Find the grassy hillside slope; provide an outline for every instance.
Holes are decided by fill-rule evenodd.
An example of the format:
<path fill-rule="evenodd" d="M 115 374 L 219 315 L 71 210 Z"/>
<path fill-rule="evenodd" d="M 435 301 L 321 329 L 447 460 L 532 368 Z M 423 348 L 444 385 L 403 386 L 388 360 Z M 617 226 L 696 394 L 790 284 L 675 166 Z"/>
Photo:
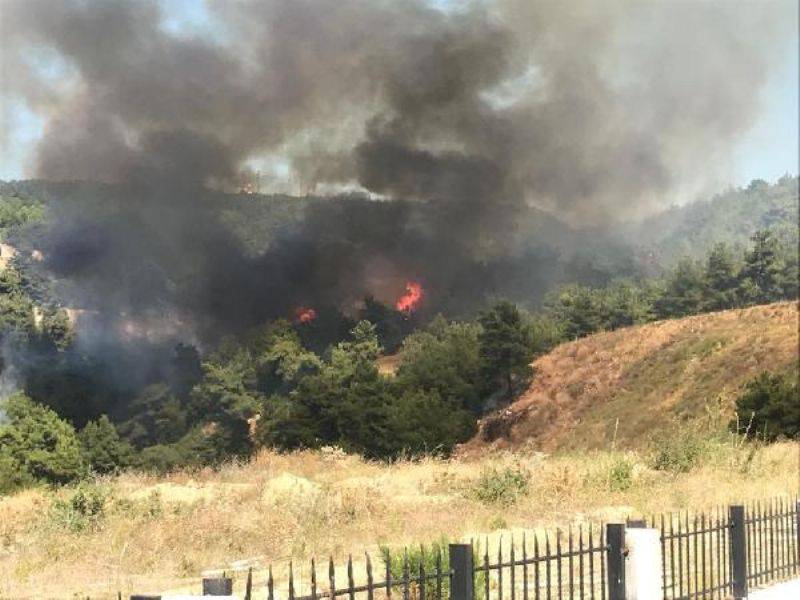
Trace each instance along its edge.
<path fill-rule="evenodd" d="M 598 334 L 559 346 L 534 362 L 534 382 L 527 392 L 509 407 L 484 419 L 478 435 L 463 448 L 465 452 L 482 451 L 487 445 L 502 448 L 527 444 L 547 451 L 562 448 L 636 447 L 646 443 L 654 435 L 683 423 L 709 425 L 713 428 L 724 427 L 732 417 L 735 396 L 745 382 L 765 370 L 779 372 L 798 368 L 798 313 L 796 303 L 786 302 L 737 310 L 731 310 L 660 322 Z"/>

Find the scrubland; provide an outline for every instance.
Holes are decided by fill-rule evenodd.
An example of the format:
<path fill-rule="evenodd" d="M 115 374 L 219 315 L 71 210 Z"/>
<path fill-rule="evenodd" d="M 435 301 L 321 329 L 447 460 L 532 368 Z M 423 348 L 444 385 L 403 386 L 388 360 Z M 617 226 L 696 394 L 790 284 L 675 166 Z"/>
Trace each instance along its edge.
<path fill-rule="evenodd" d="M 100 598 L 132 593 L 198 591 L 201 574 L 222 569 L 242 580 L 246 568 L 254 567 L 256 588 L 262 594 L 268 563 L 275 566 L 276 588 L 282 593 L 288 561 L 305 567 L 309 558 L 332 556 L 341 564 L 350 552 L 358 558 L 368 550 L 379 565 L 378 545 L 399 547 L 447 539 L 488 538 L 490 547 L 501 536 L 518 535 L 669 511 L 707 509 L 730 502 L 797 494 L 800 447 L 790 441 L 763 446 L 710 430 L 688 429 L 640 451 L 598 450 L 544 454 L 523 446 L 513 452 L 489 451 L 478 457 L 398 461 L 392 464 L 369 462 L 333 448 L 284 454 L 263 451 L 247 464 L 230 464 L 221 468 L 159 476 L 130 473 L 56 490 L 31 489 L 0 500 L 0 598 Z M 301 566 L 297 585 L 308 575 Z"/>

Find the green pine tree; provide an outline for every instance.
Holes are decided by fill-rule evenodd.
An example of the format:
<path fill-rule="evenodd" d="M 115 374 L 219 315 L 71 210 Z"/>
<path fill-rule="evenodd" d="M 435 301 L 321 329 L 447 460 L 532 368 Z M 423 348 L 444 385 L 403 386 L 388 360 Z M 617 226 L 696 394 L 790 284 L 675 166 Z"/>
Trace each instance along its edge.
<path fill-rule="evenodd" d="M 480 355 L 487 391 L 504 387 L 507 401 L 512 399 L 515 379 L 521 382 L 527 382 L 532 375 L 531 363 L 533 354 L 529 332 L 525 326 L 519 310 L 513 303 L 502 301 L 480 316 L 479 321 L 483 329 L 479 335 Z"/>

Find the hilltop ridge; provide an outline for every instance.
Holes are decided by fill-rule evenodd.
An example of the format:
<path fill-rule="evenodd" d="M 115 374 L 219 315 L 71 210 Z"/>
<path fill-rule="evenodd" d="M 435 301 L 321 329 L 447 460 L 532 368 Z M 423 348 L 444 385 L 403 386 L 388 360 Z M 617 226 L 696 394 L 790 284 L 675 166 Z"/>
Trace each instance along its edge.
<path fill-rule="evenodd" d="M 467 454 L 491 448 L 511 448 L 528 444 L 542 450 L 638 446 L 678 422 L 689 423 L 702 419 L 716 421 L 721 428 L 732 418 L 735 395 L 744 383 L 763 371 L 783 372 L 798 368 L 798 310 L 795 302 L 780 302 L 772 304 L 668 320 L 596 334 L 560 345 L 533 363 L 535 374 L 531 386 L 511 405 L 482 419 L 477 435 L 460 449 Z"/>

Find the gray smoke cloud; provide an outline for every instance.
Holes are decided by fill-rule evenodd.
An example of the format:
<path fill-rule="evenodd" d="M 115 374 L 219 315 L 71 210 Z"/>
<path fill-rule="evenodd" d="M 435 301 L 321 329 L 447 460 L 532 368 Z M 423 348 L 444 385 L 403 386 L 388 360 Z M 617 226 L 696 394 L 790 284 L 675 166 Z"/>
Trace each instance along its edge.
<path fill-rule="evenodd" d="M 2 5 L 5 89 L 20 93 L 49 119 L 37 155 L 36 174 L 45 178 L 125 180 L 136 169 L 168 170 L 171 177 L 224 185 L 234 180 L 248 158 L 277 153 L 290 159 L 296 183 L 306 189 L 325 183 L 356 183 L 377 194 L 425 199 L 457 198 L 481 204 L 526 200 L 575 216 L 600 217 L 658 200 L 680 185 L 700 181 L 725 163 L 734 142 L 758 116 L 761 89 L 776 51 L 792 32 L 792 2 L 535 2 L 517 0 L 464 4 L 444 11 L 418 0 L 308 0 L 208 1 L 221 36 L 177 36 L 163 26 L 163 12 L 154 1 L 8 0 Z M 31 67 L 31 49 L 49 48 L 67 64 L 71 82 L 53 82 Z"/>
<path fill-rule="evenodd" d="M 594 223 L 639 214 L 724 175 L 735 143 L 759 115 L 762 89 L 775 55 L 793 33 L 793 2 L 671 2 L 503 0 L 459 3 L 444 9 L 420 0 L 208 0 L 216 35 L 176 34 L 164 25 L 163 7 L 156 1 L 6 0 L 2 6 L 3 93 L 20 96 L 47 121 L 31 170 L 41 178 L 125 183 L 119 210 L 100 226 L 76 215 L 51 236 L 64 264 L 50 266 L 67 275 L 95 270 L 91 280 L 103 279 L 106 295 L 133 306 L 142 288 L 198 311 L 255 310 L 282 294 L 291 302 L 339 287 L 370 268 L 364 253 L 377 253 L 395 264 L 430 262 L 441 273 L 452 272 L 454 261 L 465 253 L 484 261 L 513 251 L 513 242 L 526 234 L 513 226 L 525 204 L 540 206 L 571 221 Z M 253 262 L 218 225 L 218 207 L 200 199 L 202 188 L 234 188 L 253 163 L 277 157 L 287 162 L 296 191 L 355 186 L 376 195 L 426 203 L 422 225 L 413 207 L 400 210 L 390 225 L 363 220 L 364 229 L 381 231 L 379 240 L 351 230 L 331 232 L 324 213 L 292 241 Z M 31 58 L 46 49 L 63 64 L 63 76 L 54 79 Z M 123 267 L 144 251 L 154 254 L 135 269 Z M 77 236 L 87 248 L 65 250 Z"/>

